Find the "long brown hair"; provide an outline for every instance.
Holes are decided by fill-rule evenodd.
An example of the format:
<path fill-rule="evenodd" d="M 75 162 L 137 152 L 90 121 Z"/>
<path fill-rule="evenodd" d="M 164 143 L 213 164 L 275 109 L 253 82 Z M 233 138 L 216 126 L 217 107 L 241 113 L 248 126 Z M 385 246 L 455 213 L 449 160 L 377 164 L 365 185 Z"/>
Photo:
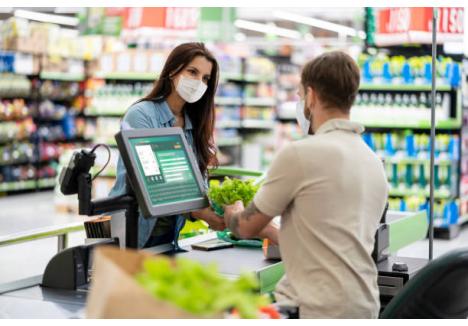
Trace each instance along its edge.
<path fill-rule="evenodd" d="M 213 136 L 215 120 L 215 108 L 214 101 L 215 93 L 218 83 L 218 73 L 219 69 L 218 64 L 211 52 L 207 50 L 203 43 L 196 43 L 195 42 L 181 44 L 172 50 L 167 59 L 159 78 L 154 87 L 148 95 L 139 101 L 152 100 L 161 101 L 166 99 L 171 93 L 173 89 L 171 77 L 180 73 L 196 56 L 202 56 L 212 63 L 211 75 L 207 85 L 207 89 L 202 98 L 198 101 L 194 103 L 185 103 L 184 110 L 191 120 L 193 127 L 194 144 L 197 155 L 198 164 L 202 174 L 205 174 L 209 165 L 217 167 L 219 163 L 216 157 L 216 148 L 214 142 Z"/>

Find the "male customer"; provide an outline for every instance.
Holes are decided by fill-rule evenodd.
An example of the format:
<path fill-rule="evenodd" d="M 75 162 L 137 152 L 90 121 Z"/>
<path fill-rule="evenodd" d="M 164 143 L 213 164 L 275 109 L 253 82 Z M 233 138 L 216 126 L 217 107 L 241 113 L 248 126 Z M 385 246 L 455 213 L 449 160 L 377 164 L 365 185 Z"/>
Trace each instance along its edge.
<path fill-rule="evenodd" d="M 302 128 L 315 134 L 287 145 L 280 151 L 272 162 L 265 181 L 250 206 L 244 210 L 241 202 L 225 207 L 225 224 L 238 236 L 244 238 L 266 235 L 274 240 L 278 235 L 281 254 L 285 267 L 285 276 L 278 285 L 275 294 L 278 301 L 292 301 L 299 305 L 301 318 L 377 318 L 379 310 L 379 297 L 376 266 L 371 257 L 375 233 L 386 203 L 388 194 L 387 181 L 382 163 L 360 137 L 364 129 L 360 124 L 350 121 L 350 111 L 358 90 L 360 78 L 359 69 L 351 57 L 342 52 L 330 52 L 319 56 L 304 66 L 302 73 L 299 94 L 303 102 L 303 111 L 306 123 Z M 282 218 L 279 234 L 275 234 L 270 224 L 271 219 L 279 214 Z"/>

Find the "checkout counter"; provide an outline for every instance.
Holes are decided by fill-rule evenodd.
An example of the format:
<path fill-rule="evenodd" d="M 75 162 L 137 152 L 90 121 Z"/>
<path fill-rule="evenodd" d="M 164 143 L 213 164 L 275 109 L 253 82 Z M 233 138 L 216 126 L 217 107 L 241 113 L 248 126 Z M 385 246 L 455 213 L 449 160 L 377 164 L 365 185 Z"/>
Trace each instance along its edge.
<path fill-rule="evenodd" d="M 69 168 L 63 171 L 61 181 L 64 193 L 78 193 L 81 214 L 95 215 L 111 208 L 120 210 L 125 209 L 125 214 L 117 214 L 124 228 L 120 243 L 128 247 L 136 247 L 138 230 L 137 225 L 138 217 L 135 205 L 145 217 L 184 213 L 208 205 L 202 191 L 203 187 L 201 175 L 197 168 L 196 162 L 179 127 L 154 130 L 131 130 L 119 132 L 116 138 L 129 178 L 127 186 L 132 189 L 126 195 L 103 200 L 91 201 L 90 190 L 91 177 L 88 172 L 94 162 L 92 152 L 77 154 L 82 156 L 73 157 Z M 53 287 L 45 280 L 54 278 L 46 274 L 69 275 L 64 272 L 66 268 L 79 269 L 75 266 L 70 266 L 76 259 L 59 259 L 75 249 L 71 248 L 58 254 L 52 259 L 43 276 L 16 282 L 7 286 L 0 285 L 0 318 L 84 318 L 84 310 L 89 286 L 84 278 L 78 285 L 76 275 L 71 278 L 76 285 L 68 289 Z M 426 237 L 428 225 L 425 211 L 415 213 L 387 212 L 383 229 L 384 236 L 380 238 L 376 263 L 379 270 L 379 285 L 383 307 L 400 290 L 408 279 L 426 264 L 426 260 L 394 257 L 398 250 Z M 284 274 L 284 268 L 281 260 L 266 260 L 261 249 L 236 247 L 210 251 L 193 250 L 191 245 L 216 238 L 216 232 L 180 240 L 179 245 L 185 252 L 173 252 L 173 246 L 168 244 L 146 249 L 155 254 L 169 253 L 207 263 L 215 262 L 219 266 L 220 272 L 228 277 L 236 278 L 241 272 L 249 271 L 256 274 L 260 282 L 261 293 L 267 293 L 273 291 L 277 283 Z M 169 190 L 175 186 L 179 190 L 175 195 Z M 56 261 L 62 264 L 57 266 Z"/>

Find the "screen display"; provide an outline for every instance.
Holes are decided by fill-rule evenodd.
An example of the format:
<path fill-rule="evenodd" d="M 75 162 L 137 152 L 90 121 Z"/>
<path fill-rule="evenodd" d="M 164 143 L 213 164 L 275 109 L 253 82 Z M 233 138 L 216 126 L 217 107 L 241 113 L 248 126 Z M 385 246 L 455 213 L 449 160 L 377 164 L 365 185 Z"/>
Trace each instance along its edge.
<path fill-rule="evenodd" d="M 129 139 L 134 156 L 138 164 L 138 172 L 142 176 L 147 193 L 148 193 L 152 206 L 183 202 L 205 197 L 199 187 L 185 148 L 183 143 L 179 135 L 172 135 L 170 136 L 159 136 L 140 138 L 133 138 Z"/>

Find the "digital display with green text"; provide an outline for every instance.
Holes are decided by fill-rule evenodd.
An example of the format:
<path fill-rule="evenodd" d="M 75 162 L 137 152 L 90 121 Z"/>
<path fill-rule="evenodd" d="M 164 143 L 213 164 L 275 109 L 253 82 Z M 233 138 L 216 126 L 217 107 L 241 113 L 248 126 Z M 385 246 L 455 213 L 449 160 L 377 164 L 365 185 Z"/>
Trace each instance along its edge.
<path fill-rule="evenodd" d="M 159 136 L 129 139 L 132 148 L 132 152 L 138 163 L 138 171 L 143 179 L 146 190 L 149 195 L 152 206 L 188 201 L 205 197 L 198 185 L 184 145 L 179 135 L 172 136 Z"/>

